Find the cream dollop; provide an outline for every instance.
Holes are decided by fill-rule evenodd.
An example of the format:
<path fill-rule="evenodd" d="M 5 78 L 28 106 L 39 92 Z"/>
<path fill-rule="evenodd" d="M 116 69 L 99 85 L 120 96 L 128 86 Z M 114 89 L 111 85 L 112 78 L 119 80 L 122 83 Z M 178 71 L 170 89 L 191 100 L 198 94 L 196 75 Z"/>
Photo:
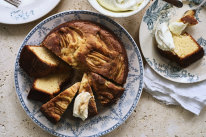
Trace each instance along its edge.
<path fill-rule="evenodd" d="M 92 96 L 91 97 L 90 93 L 86 92 L 83 92 L 81 93 L 75 98 L 73 112 L 73 116 L 81 118 L 83 121 L 88 117 L 88 107 L 89 101 Z"/>
<path fill-rule="evenodd" d="M 136 10 L 140 5 L 142 1 L 143 0 L 97 0 L 98 3 L 105 8 L 109 10 L 118 12 L 121 11 L 127 11 Z"/>
<path fill-rule="evenodd" d="M 183 24 L 185 23 L 181 22 L 175 21 L 177 22 L 172 22 L 169 24 L 169 28 L 172 33 L 178 35 L 180 35 L 186 28 L 188 24 Z"/>
<path fill-rule="evenodd" d="M 155 38 L 157 42 L 158 46 L 158 48 L 159 48 L 165 51 L 170 51 L 174 50 L 175 47 L 171 32 L 170 31 L 168 27 L 167 23 L 161 23 L 163 24 L 158 24 L 157 28 L 156 26 L 155 34 Z"/>

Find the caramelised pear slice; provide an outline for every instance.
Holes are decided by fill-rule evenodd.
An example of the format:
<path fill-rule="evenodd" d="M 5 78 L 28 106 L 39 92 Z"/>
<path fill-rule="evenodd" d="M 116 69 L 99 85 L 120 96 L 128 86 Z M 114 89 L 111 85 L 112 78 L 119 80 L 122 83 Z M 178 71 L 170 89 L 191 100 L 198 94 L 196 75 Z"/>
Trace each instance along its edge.
<path fill-rule="evenodd" d="M 91 97 L 92 96 L 90 99 L 88 107 L 88 114 L 89 116 L 93 116 L 97 114 L 98 113 L 95 100 L 93 93 L 93 92 L 89 83 L 89 79 L 88 78 L 87 73 L 84 73 L 81 83 L 79 91 L 78 95 L 79 94 L 83 92 L 87 92 L 90 93 Z"/>
<path fill-rule="evenodd" d="M 107 80 L 101 76 L 95 73 L 92 72 L 88 74 L 90 85 L 91 85 L 93 90 L 96 94 L 97 95 L 97 99 L 99 99 L 101 104 L 104 106 L 108 106 L 115 102 L 116 102 L 117 99 L 120 98 L 124 91 L 124 88 L 120 86 L 116 85 L 113 83 Z"/>
<path fill-rule="evenodd" d="M 80 85 L 80 82 L 75 83 L 74 85 L 67 89 L 62 92 L 54 98 L 47 102 L 48 103 L 43 104 L 40 110 L 41 110 L 41 111 L 51 122 L 56 123 L 61 119 L 61 117 L 68 107 L 69 105 L 72 101 L 72 100 L 79 89 Z"/>

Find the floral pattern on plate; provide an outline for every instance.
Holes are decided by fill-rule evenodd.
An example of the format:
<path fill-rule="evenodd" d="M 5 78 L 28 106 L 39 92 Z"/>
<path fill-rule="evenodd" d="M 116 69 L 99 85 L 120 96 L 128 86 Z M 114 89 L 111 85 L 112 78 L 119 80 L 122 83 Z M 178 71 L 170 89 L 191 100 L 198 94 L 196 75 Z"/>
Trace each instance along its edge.
<path fill-rule="evenodd" d="M 194 0 L 184 1 L 183 8 L 177 8 L 169 4 L 162 0 L 155 0 L 146 12 L 143 18 L 140 28 L 140 43 L 141 49 L 146 60 L 152 69 L 156 71 L 157 73 L 166 78 L 175 82 L 184 83 L 192 83 L 201 81 L 206 79 L 205 66 L 206 68 L 206 55 L 201 59 L 192 64 L 186 68 L 181 68 L 176 64 L 161 56 L 158 52 L 156 48 L 156 42 L 154 36 L 154 31 L 157 24 L 160 23 L 174 21 L 180 18 L 181 18 L 185 11 L 189 10 L 190 8 L 195 6 L 195 3 L 201 3 L 201 1 L 199 0 Z M 197 41 L 203 48 L 206 53 L 206 50 L 205 43 L 206 37 L 204 33 L 206 30 L 206 8 L 202 8 L 196 12 L 196 17 L 198 21 L 198 24 L 194 26 L 190 27 L 188 27 L 186 31 L 194 37 Z"/>
<path fill-rule="evenodd" d="M 48 1 L 36 0 L 22 0 L 20 5 L 18 8 L 8 3 L 3 0 L 1 0 L 0 3 L 0 13 L 4 16 L 0 16 L 0 23 L 11 24 L 21 24 L 30 22 L 40 18 L 45 15 L 55 7 L 60 1 L 61 0 L 52 0 Z"/>
<path fill-rule="evenodd" d="M 105 16 L 100 14 L 87 11 L 68 11 L 66 12 L 58 13 L 46 19 L 33 28 L 29 34 L 26 37 L 18 53 L 15 66 L 15 81 L 16 91 L 22 106 L 30 118 L 43 129 L 54 135 L 63 137 L 72 136 L 100 136 L 112 131 L 124 122 L 130 115 L 135 108 L 140 98 L 143 86 L 143 65 L 141 55 L 136 44 L 132 38 L 126 30 L 118 24 L 112 20 Z M 42 104 L 38 102 L 26 99 L 32 84 L 32 79 L 28 77 L 25 73 L 19 66 L 19 61 L 20 53 L 25 44 L 40 44 L 44 38 L 49 32 L 52 29 L 62 23 L 76 19 L 87 20 L 93 21 L 101 24 L 112 30 L 118 37 L 122 41 L 124 46 L 125 46 L 128 57 L 129 65 L 129 71 L 126 83 L 124 86 L 125 92 L 117 102 L 117 103 L 113 105 L 102 110 L 99 109 L 99 114 L 92 118 L 90 118 L 85 121 L 78 120 L 68 116 L 71 111 L 66 112 L 61 119 L 57 124 L 53 124 L 48 120 L 45 117 L 39 110 Z"/>

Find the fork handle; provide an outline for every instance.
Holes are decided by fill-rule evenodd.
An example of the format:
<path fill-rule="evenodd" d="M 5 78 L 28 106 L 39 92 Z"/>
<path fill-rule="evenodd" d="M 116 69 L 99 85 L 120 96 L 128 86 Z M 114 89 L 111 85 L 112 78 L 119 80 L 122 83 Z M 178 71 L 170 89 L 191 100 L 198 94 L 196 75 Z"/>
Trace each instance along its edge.
<path fill-rule="evenodd" d="M 201 4 L 197 6 L 194 10 L 197 10 L 203 6 L 206 2 L 206 0 L 204 0 L 200 3 Z"/>
<path fill-rule="evenodd" d="M 163 0 L 179 8 L 181 8 L 183 5 L 182 0 Z"/>

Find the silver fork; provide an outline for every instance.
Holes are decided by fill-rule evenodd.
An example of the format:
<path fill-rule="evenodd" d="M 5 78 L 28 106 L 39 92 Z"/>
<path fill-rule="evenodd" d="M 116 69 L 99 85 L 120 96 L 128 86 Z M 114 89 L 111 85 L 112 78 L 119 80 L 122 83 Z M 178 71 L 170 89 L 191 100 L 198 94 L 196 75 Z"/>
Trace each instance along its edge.
<path fill-rule="evenodd" d="M 16 7 L 17 7 L 21 4 L 21 0 L 3 0 L 11 4 Z"/>
<path fill-rule="evenodd" d="M 198 6 L 192 9 L 193 10 L 195 11 L 201 8 L 206 2 L 206 0 L 203 0 Z"/>

